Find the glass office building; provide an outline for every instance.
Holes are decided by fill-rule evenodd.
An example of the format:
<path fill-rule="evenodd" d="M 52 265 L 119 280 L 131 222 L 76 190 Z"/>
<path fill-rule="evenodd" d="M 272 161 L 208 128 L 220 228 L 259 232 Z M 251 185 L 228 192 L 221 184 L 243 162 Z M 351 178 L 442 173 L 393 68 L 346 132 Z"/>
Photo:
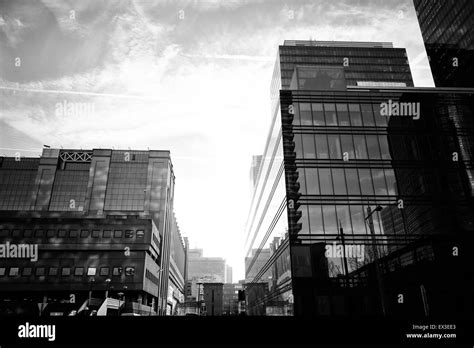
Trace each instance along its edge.
<path fill-rule="evenodd" d="M 474 3 L 470 0 L 414 0 L 415 7 L 422 34 L 423 39 L 430 64 L 435 84 L 438 87 L 473 87 L 474 65 L 474 34 L 472 29 L 474 26 Z"/>
<path fill-rule="evenodd" d="M 15 244 L 38 244 L 39 256 L 37 264 L 24 259 L 0 260 L 0 280 L 2 284 L 2 297 L 12 301 L 18 293 L 34 302 L 46 303 L 64 301 L 73 290 L 78 303 L 91 298 L 87 291 L 112 289 L 116 292 L 123 292 L 130 301 L 150 306 L 150 311 L 162 314 L 173 311 L 177 304 L 169 295 L 171 286 L 179 299 L 184 300 L 184 287 L 185 249 L 173 211 L 174 176 L 169 151 L 127 151 L 98 149 L 90 150 L 72 150 L 44 149 L 41 158 L 0 157 L 0 242 Z M 63 269 L 65 273 L 54 272 Z"/>
<path fill-rule="evenodd" d="M 360 83 L 354 83 L 346 74 L 342 58 L 335 74 L 321 74 L 321 65 L 312 66 L 293 63 L 293 73 L 288 83 L 284 82 L 278 96 L 272 125 L 261 164 L 247 226 L 246 250 L 253 261 L 248 263 L 246 274 L 256 274 L 251 282 L 254 313 L 306 316 L 367 315 L 407 315 L 448 313 L 449 309 L 472 305 L 472 299 L 456 297 L 452 284 L 459 283 L 460 259 L 450 257 L 450 249 L 462 243 L 472 232 L 474 225 L 472 198 L 473 186 L 472 173 L 472 91 L 413 88 L 407 61 L 404 57 L 406 74 L 359 77 Z M 366 50 L 365 56 L 390 61 L 392 56 L 404 56 L 404 50 L 381 44 L 355 43 L 355 51 Z M 269 260 L 263 265 L 257 262 L 259 251 L 271 250 Z M 397 306 L 396 300 L 400 293 L 411 305 Z M 298 46 L 281 46 L 279 52 L 300 51 Z M 353 50 L 348 43 L 342 43 L 339 52 Z M 317 51 L 310 47 L 305 54 L 315 54 L 312 60 L 318 61 Z M 278 68 L 273 76 L 279 80 L 283 73 Z M 271 270 L 270 283 L 262 276 Z M 339 43 L 325 43 L 330 50 Z M 387 107 L 393 116 L 387 117 Z M 434 272 L 439 272 L 440 278 L 433 276 Z M 274 80 L 272 86 L 280 84 Z"/>

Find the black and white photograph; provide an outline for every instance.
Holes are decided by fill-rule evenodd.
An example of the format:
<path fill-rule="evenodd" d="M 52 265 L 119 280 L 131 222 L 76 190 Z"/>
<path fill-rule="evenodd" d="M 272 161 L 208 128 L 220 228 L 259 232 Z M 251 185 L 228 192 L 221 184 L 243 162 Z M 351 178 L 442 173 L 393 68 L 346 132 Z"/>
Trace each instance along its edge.
<path fill-rule="evenodd" d="M 47 346 L 94 347 L 117 346 L 288 346 L 472 346 L 474 342 L 474 0 L 0 0 L 0 347 Z"/>

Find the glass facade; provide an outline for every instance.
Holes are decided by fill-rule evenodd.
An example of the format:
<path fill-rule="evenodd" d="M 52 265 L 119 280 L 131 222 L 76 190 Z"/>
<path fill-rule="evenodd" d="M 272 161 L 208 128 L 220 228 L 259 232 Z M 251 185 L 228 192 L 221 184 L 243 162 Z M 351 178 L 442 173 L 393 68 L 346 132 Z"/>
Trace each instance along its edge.
<path fill-rule="evenodd" d="M 253 298 L 248 295 L 249 314 L 256 315 L 332 316 L 337 315 L 387 315 L 398 316 L 427 315 L 427 302 L 432 313 L 448 313 L 468 313 L 459 307 L 470 305 L 469 295 L 461 299 L 447 283 L 463 286 L 460 265 L 468 260 L 453 259 L 450 247 L 463 244 L 474 231 L 472 138 L 473 120 L 472 91 L 406 88 L 390 90 L 390 86 L 413 86 L 405 51 L 380 44 L 360 43 L 359 47 L 350 47 L 350 42 L 337 47 L 338 43 L 305 43 L 280 46 L 272 83 L 272 103 L 273 121 L 258 173 L 246 228 L 246 281 Z M 342 64 L 347 89 L 337 83 L 342 79 L 324 78 L 324 67 L 335 67 L 334 77 Z M 413 299 L 412 306 L 400 308 L 393 299 L 401 292 Z M 387 105 L 400 107 L 401 113 L 387 114 Z M 420 289 L 425 289 L 431 296 L 420 295 Z M 363 83 L 365 89 L 349 88 Z M 443 275 L 439 278 L 431 275 L 436 271 Z M 343 252 L 330 254 L 335 247 Z"/>
<path fill-rule="evenodd" d="M 440 251 L 448 245 L 467 240 L 474 230 L 473 181 L 473 136 L 470 131 L 473 127 L 472 90 L 452 92 L 431 89 L 417 90 L 410 89 L 402 92 L 380 90 L 352 92 L 323 92 L 316 94 L 305 91 L 281 91 L 287 197 L 293 208 L 288 205 L 291 263 L 293 271 L 292 287 L 295 298 L 295 313 L 299 315 L 367 315 L 380 313 L 382 307 L 375 301 L 364 310 L 362 303 L 378 293 L 368 283 L 374 280 L 375 261 L 382 275 L 386 299 L 395 298 L 397 294 L 387 285 L 397 283 L 397 289 L 402 287 L 414 297 L 417 290 L 412 281 L 432 292 L 431 302 L 432 310 L 444 310 L 443 301 L 455 302 L 453 288 L 448 292 L 443 284 L 422 276 L 417 282 L 410 268 L 424 272 L 441 260 L 449 259 L 448 255 Z M 420 117 L 416 120 L 412 117 L 381 116 L 380 109 L 389 100 L 395 103 L 416 102 L 420 104 Z M 325 252 L 332 243 L 363 247 L 363 254 L 329 258 Z M 399 315 L 410 315 L 423 312 L 423 301 L 414 302 L 414 306 L 402 313 L 395 308 L 395 301 L 385 300 L 384 310 Z M 452 269 L 446 265 L 437 272 L 461 285 L 460 279 L 451 279 Z M 406 274 L 405 283 L 396 274 Z M 452 260 L 448 260 L 450 266 L 456 267 Z"/>
<path fill-rule="evenodd" d="M 474 26 L 474 3 L 470 0 L 414 0 L 414 3 L 425 46 L 428 56 L 435 84 L 438 87 L 473 87 L 474 63 L 474 34 L 472 30 Z"/>

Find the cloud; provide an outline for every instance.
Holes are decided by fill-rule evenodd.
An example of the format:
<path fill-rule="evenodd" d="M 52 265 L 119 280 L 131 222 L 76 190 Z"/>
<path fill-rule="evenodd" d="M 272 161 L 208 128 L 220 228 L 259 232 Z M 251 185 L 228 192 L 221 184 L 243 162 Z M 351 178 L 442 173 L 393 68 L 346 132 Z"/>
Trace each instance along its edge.
<path fill-rule="evenodd" d="M 393 41 L 396 47 L 407 47 L 416 86 L 429 85 L 430 79 L 420 33 L 411 1 L 319 1 L 119 1 L 51 1 L 38 2 L 10 1 L 0 9 L 0 97 L 3 101 L 0 117 L 3 122 L 51 146 L 80 147 L 170 149 L 177 179 L 175 201 L 176 214 L 183 234 L 189 236 L 192 244 L 198 243 L 211 256 L 226 256 L 234 268 L 235 279 L 243 278 L 243 240 L 249 195 L 248 174 L 251 156 L 262 152 L 270 123 L 269 89 L 277 47 L 286 39 Z M 56 114 L 56 105 L 64 103 L 92 103 L 94 112 L 69 116 Z M 18 70 L 10 63 L 18 53 L 22 56 L 23 66 Z M 212 211 L 214 220 L 211 225 L 206 215 Z M 184 19 L 179 18 L 179 10 L 184 10 Z M 289 11 L 294 11 L 293 20 L 288 17 Z M 20 19 L 21 25 L 15 24 L 14 18 Z"/>

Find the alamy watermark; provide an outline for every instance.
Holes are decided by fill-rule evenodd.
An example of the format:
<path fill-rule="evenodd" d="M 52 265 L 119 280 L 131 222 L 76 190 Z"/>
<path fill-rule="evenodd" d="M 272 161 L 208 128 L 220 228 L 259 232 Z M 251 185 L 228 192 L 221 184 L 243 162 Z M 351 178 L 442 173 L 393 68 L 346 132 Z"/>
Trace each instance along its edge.
<path fill-rule="evenodd" d="M 36 262 L 38 259 L 38 244 L 10 244 L 8 241 L 4 244 L 0 244 L 0 258 L 29 258 L 32 262 Z"/>
<path fill-rule="evenodd" d="M 89 117 L 94 115 L 95 111 L 95 103 L 91 103 L 83 102 L 84 103 L 76 102 L 70 102 L 66 100 L 62 100 L 64 101 L 55 104 L 55 115 L 58 117 Z"/>
<path fill-rule="evenodd" d="M 345 256 L 347 258 L 356 258 L 360 262 L 364 261 L 365 253 L 365 245 L 343 244 L 345 245 L 334 242 L 331 244 L 327 244 L 325 247 L 325 256 L 328 258 L 341 258 Z"/>
<path fill-rule="evenodd" d="M 380 105 L 380 115 L 388 117 L 395 116 L 402 116 L 411 117 L 415 120 L 418 120 L 420 117 L 420 102 L 405 102 L 393 101 L 389 98 L 388 102 L 382 102 Z"/>

